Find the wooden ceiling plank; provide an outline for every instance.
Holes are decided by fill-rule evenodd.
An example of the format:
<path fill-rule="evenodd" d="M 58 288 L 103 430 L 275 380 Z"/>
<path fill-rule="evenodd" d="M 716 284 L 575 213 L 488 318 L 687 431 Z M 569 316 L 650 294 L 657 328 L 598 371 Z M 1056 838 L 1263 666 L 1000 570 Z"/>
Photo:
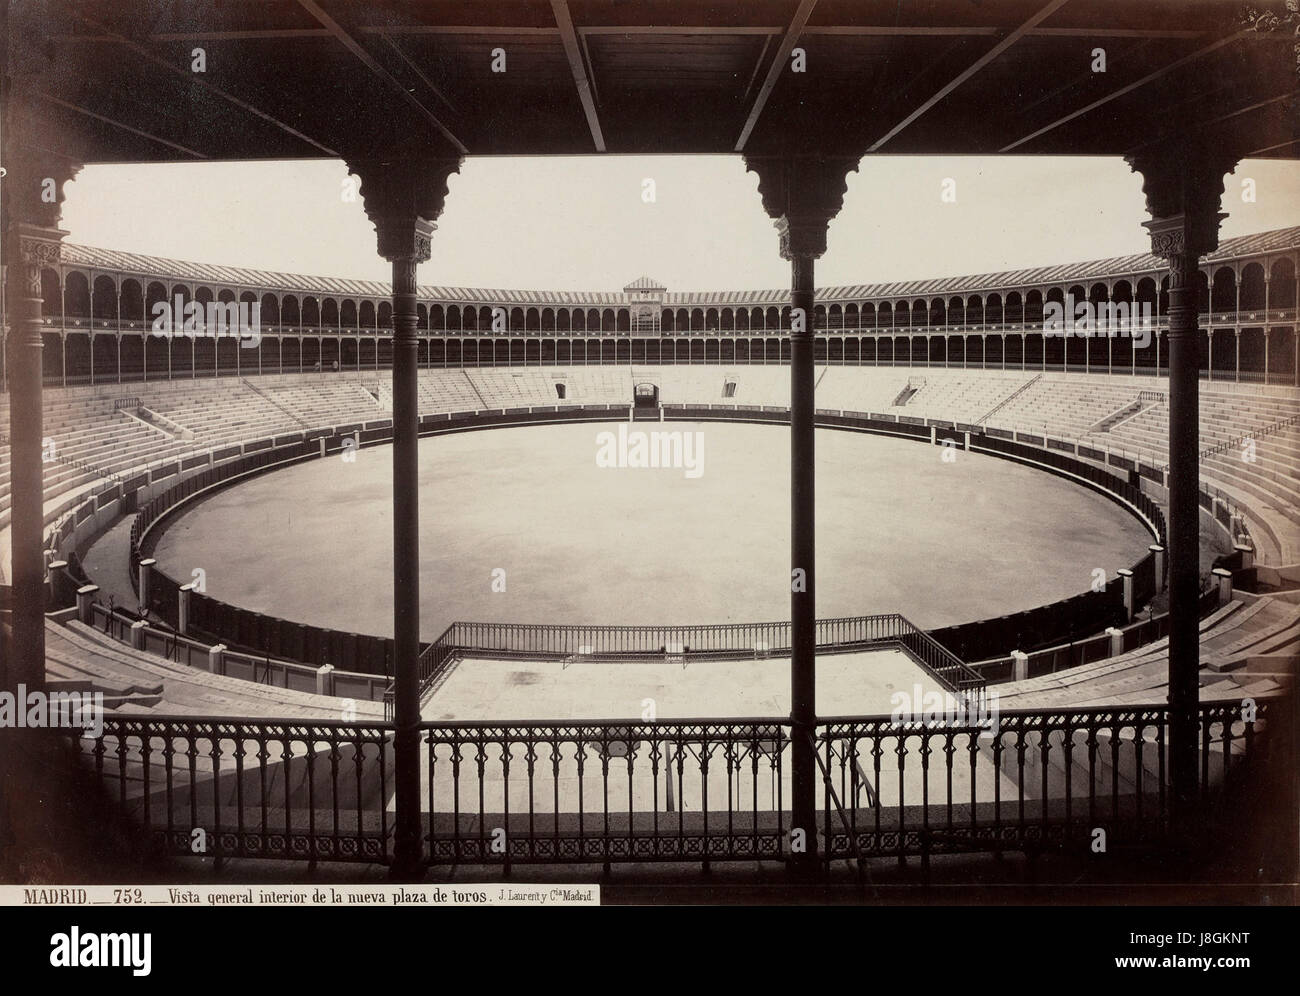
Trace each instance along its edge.
<path fill-rule="evenodd" d="M 765 80 L 759 90 L 734 148 L 734 152 L 743 152 L 745 146 L 793 49 L 809 19 L 818 0 L 802 0 L 782 40 L 775 53 Z"/>
<path fill-rule="evenodd" d="M 1245 30 L 1218 40 L 1170 63 L 1053 122 L 1001 148 L 998 152 L 1007 153 L 1095 109 L 1136 90 L 1161 77 L 1187 64 L 1235 41 L 1252 32 Z"/>
<path fill-rule="evenodd" d="M 91 118 L 113 127 L 160 144 L 198 159 L 209 159 L 205 154 L 169 140 L 139 129 L 67 101 L 46 92 L 39 92 L 36 96 L 40 99 Z"/>
<path fill-rule="evenodd" d="M 427 120 L 463 155 L 468 151 L 464 145 L 428 107 L 384 67 L 339 24 L 313 0 L 298 0 L 299 5 L 319 21 L 330 33 L 377 77 L 385 82 L 397 92 Z"/>
<path fill-rule="evenodd" d="M 869 152 L 876 152 L 894 137 L 927 112 L 952 92 L 1015 44 L 1031 30 L 1066 4 L 1069 0 L 1052 0 L 1039 10 L 1036 14 L 1013 31 L 961 73 L 918 107 L 869 147 Z"/>
<path fill-rule="evenodd" d="M 389 34 L 380 33 L 380 37 L 390 46 L 397 55 L 424 84 L 448 109 L 453 114 L 458 114 L 457 109 L 442 91 L 407 54 Z"/>
<path fill-rule="evenodd" d="M 148 61 L 187 81 L 190 85 L 199 87 L 216 95 L 227 102 L 251 114 L 334 158 L 339 158 L 339 153 L 262 110 L 237 97 L 220 87 L 203 79 L 186 68 L 178 67 L 148 51 L 144 46 L 107 29 L 104 25 L 82 14 L 75 14 L 82 22 L 103 33 L 117 43 L 126 47 Z"/>

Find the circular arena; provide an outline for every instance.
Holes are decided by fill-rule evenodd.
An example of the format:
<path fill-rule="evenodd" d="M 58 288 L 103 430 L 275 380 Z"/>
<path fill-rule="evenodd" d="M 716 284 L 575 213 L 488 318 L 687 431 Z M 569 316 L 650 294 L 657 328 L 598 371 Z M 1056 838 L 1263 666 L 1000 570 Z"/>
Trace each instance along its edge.
<path fill-rule="evenodd" d="M 455 620 L 572 624 L 734 623 L 782 618 L 791 595 L 783 539 L 789 532 L 788 458 L 779 429 L 770 426 L 701 422 L 619 423 L 510 428 L 433 437 L 421 442 L 419 480 L 429 504 L 420 526 L 422 638 L 432 641 Z M 1127 509 L 1075 483 L 986 455 L 950 452 L 882 436 L 826 429 L 818 431 L 819 514 L 825 537 L 818 552 L 820 613 L 831 618 L 891 610 L 928 629 L 1024 611 L 1086 590 L 1097 566 L 1109 576 L 1141 559 L 1155 538 Z M 151 552 L 160 571 L 181 579 L 202 568 L 208 595 L 234 605 L 320 627 L 392 636 L 392 521 L 382 505 L 393 474 L 390 446 L 268 473 L 197 502 L 169 523 Z M 662 467 L 601 466 L 601 437 L 616 445 L 620 429 L 625 436 L 665 434 L 673 444 L 688 436 L 690 461 Z M 286 585 L 280 566 L 287 563 L 310 584 Z"/>

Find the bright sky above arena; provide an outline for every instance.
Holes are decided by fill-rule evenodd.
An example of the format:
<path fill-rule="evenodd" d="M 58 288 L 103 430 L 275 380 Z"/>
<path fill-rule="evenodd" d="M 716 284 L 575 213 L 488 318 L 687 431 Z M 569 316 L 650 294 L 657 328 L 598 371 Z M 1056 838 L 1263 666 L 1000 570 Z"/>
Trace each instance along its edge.
<path fill-rule="evenodd" d="M 569 158 L 472 158 L 454 175 L 429 262 L 420 267 L 421 284 L 499 288 L 615 291 L 641 275 L 653 276 L 672 290 L 762 289 L 789 286 L 789 267 L 779 257 L 777 236 L 759 201 L 756 178 L 738 157 L 612 157 Z M 1024 157 L 873 157 L 849 177 L 843 209 L 830 227 L 828 251 L 817 267 L 817 283 L 823 286 L 969 274 L 1144 252 L 1150 247 L 1140 223 L 1146 216 L 1140 177 L 1119 159 Z M 375 236 L 359 199 L 344 198 L 354 184 L 340 161 L 88 166 L 68 188 L 62 223 L 71 242 L 194 261 L 326 276 L 388 280 L 390 267 L 376 255 Z M 1223 238 L 1300 224 L 1300 163 L 1249 160 L 1225 179 Z"/>

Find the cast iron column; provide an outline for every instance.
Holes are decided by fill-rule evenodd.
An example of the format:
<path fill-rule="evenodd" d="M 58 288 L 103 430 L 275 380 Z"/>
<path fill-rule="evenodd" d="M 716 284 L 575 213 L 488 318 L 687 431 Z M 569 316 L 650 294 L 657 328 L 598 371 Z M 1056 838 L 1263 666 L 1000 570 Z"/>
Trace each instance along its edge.
<path fill-rule="evenodd" d="M 460 160 L 421 161 L 405 158 L 381 162 L 350 163 L 348 167 L 362 179 L 361 193 L 377 234 L 379 254 L 393 264 L 393 433 L 394 721 L 394 777 L 395 809 L 392 878 L 401 881 L 419 880 L 424 873 L 420 756 L 420 679 L 418 668 L 420 641 L 418 429 L 418 351 L 416 297 L 417 264 L 430 258 L 432 233 L 445 201 L 447 176 L 459 168 Z"/>
<path fill-rule="evenodd" d="M 1144 176 L 1144 190 L 1153 220 L 1144 224 L 1151 236 L 1152 253 L 1167 260 L 1169 268 L 1168 345 L 1169 409 L 1168 533 L 1170 621 L 1168 679 L 1170 769 L 1175 831 L 1187 831 L 1197 798 L 1199 733 L 1199 371 L 1200 359 L 1196 279 L 1199 257 L 1217 247 L 1224 174 L 1235 166 L 1236 159 L 1219 150 L 1197 147 L 1163 146 L 1151 152 L 1129 157 L 1130 165 Z"/>
<path fill-rule="evenodd" d="M 786 218 L 777 223 L 781 232 L 782 256 L 791 262 L 792 275 L 790 484 L 791 488 L 791 577 L 792 656 L 791 679 L 792 767 L 792 826 L 807 829 L 807 863 L 810 867 L 816 859 L 816 760 L 810 738 L 815 735 L 816 715 L 815 514 L 814 339 L 814 262 L 816 254 L 791 248 Z"/>
<path fill-rule="evenodd" d="M 818 789 L 820 782 L 815 751 L 816 722 L 815 491 L 814 261 L 825 252 L 828 223 L 841 208 L 847 172 L 857 168 L 856 158 L 746 157 L 747 168 L 759 174 L 759 190 L 769 216 L 775 219 L 782 257 L 791 263 L 792 278 L 791 345 L 791 718 L 791 831 L 803 838 L 791 837 L 791 867 L 804 874 L 816 869 L 818 854 Z"/>
<path fill-rule="evenodd" d="M 11 564 L 13 599 L 13 642 L 3 677 L 4 685 L 12 688 L 21 682 L 31 689 L 44 688 L 45 664 L 44 635 L 45 587 L 43 496 L 42 269 L 58 266 L 62 239 L 67 233 L 57 228 L 65 184 L 81 167 L 33 154 L 7 143 L 6 214 L 7 316 L 11 326 L 6 342 L 6 364 L 9 386 L 11 477 Z"/>

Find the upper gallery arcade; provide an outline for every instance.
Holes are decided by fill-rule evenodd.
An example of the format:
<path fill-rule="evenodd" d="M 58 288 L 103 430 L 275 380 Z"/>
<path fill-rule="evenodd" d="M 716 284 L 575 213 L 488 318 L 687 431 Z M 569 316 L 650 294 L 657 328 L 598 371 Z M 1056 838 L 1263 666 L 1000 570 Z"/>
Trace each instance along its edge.
<path fill-rule="evenodd" d="M 392 293 L 387 283 L 309 276 L 188 262 L 67 244 L 58 263 L 42 270 L 45 382 L 51 386 L 324 369 L 369 369 L 391 365 Z M 927 364 L 1154 373 L 1167 364 L 1168 276 L 1160 259 L 1144 254 L 997 273 L 820 288 L 813 314 L 819 362 Z M 422 365 L 740 362 L 788 362 L 789 298 L 787 291 L 669 291 L 651 277 L 640 277 L 617 292 L 536 291 L 419 286 L 417 310 Z M 1199 266 L 1199 310 L 1202 316 L 1202 370 L 1214 379 L 1300 383 L 1296 375 L 1296 275 L 1300 257 L 1300 227 L 1227 239 Z M 1115 302 L 1154 314 L 1156 335 L 1069 338 L 1042 334 L 1054 301 L 1104 305 Z M 259 341 L 155 334 L 158 313 L 214 302 L 242 304 L 254 320 Z"/>

